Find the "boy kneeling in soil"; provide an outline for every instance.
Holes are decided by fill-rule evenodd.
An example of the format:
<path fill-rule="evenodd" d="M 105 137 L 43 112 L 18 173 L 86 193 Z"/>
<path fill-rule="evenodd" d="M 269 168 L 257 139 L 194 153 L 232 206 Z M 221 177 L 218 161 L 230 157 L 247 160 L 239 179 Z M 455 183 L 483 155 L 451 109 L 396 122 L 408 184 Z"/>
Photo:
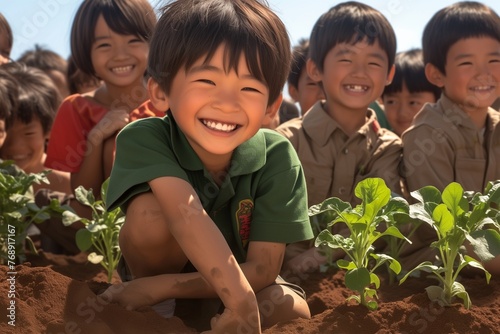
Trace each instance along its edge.
<path fill-rule="evenodd" d="M 307 199 L 304 176 L 298 157 L 287 139 L 273 131 L 260 128 L 263 123 L 274 118 L 282 99 L 281 91 L 286 79 L 290 62 L 290 44 L 284 24 L 268 7 L 255 0 L 207 1 L 176 1 L 166 6 L 151 40 L 148 66 L 151 77 L 148 84 L 151 101 L 157 109 L 168 112 L 166 117 L 139 120 L 126 126 L 118 135 L 115 163 L 111 175 L 107 198 L 109 210 L 119 206 L 126 212 L 126 221 L 120 233 L 120 245 L 123 256 L 119 270 L 124 283 L 121 293 L 108 292 L 111 299 L 131 309 L 149 305 L 166 317 L 177 315 L 187 322 L 204 312 L 223 313 L 211 320 L 212 331 L 234 333 L 243 328 L 250 334 L 279 322 L 299 317 L 310 318 L 310 312 L 301 288 L 285 282 L 278 277 L 287 243 L 310 239 L 312 234 L 307 213 Z"/>

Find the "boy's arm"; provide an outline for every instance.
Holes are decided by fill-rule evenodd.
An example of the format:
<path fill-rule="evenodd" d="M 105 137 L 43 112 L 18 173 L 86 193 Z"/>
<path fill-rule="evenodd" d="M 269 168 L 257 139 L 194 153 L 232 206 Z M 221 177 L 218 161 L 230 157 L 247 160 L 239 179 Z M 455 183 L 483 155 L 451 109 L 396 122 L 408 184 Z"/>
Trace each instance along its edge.
<path fill-rule="evenodd" d="M 403 169 L 402 174 L 405 178 L 408 186 L 408 191 L 414 191 L 428 185 L 433 185 L 441 191 L 451 182 L 454 181 L 454 154 L 452 149 L 448 144 L 442 135 L 437 135 L 435 129 L 425 125 L 421 125 L 410 130 L 404 133 L 403 138 Z"/>
<path fill-rule="evenodd" d="M 188 273 L 168 274 L 138 278 L 126 283 L 125 292 L 112 298 L 127 307 L 135 309 L 147 305 L 152 305 L 170 298 L 186 298 L 190 299 L 203 298 L 215 298 L 219 296 L 228 307 L 222 295 L 218 295 L 215 289 L 200 271 Z M 239 265 L 253 291 L 258 292 L 273 283 L 278 275 L 285 249 L 285 244 L 266 242 L 249 242 L 247 261 Z M 205 250 L 193 246 L 201 255 L 202 261 L 208 263 L 213 256 Z M 242 300 L 249 299 L 241 295 L 234 295 L 235 301 L 239 296 Z M 213 240 L 209 240 L 213 250 L 217 244 Z M 238 278 L 233 280 L 237 285 L 241 285 Z M 231 267 L 237 263 L 228 261 Z"/>
<path fill-rule="evenodd" d="M 169 293 L 179 293 L 183 291 L 187 294 L 196 292 L 200 295 L 192 297 L 202 298 L 213 293 L 209 290 L 213 289 L 222 300 L 227 308 L 241 315 L 258 312 L 255 295 L 219 229 L 204 210 L 198 197 L 191 185 L 182 179 L 170 177 L 161 177 L 150 181 L 151 188 L 160 205 L 165 218 L 168 222 L 170 231 L 188 258 L 198 270 L 202 277 L 195 274 L 173 275 L 173 280 L 168 281 L 172 289 Z M 179 295 L 175 296 L 169 298 L 184 297 Z M 209 283 L 203 284 L 202 279 Z"/>

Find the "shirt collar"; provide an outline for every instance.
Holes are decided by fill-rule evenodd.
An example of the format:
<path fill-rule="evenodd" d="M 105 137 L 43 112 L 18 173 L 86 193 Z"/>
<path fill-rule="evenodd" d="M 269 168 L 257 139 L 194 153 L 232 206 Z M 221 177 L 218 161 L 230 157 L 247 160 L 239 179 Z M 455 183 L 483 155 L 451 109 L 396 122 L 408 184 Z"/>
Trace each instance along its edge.
<path fill-rule="evenodd" d="M 322 146 L 326 145 L 332 135 L 337 129 L 343 132 L 342 130 L 336 121 L 330 117 L 324 109 L 321 101 L 318 101 L 307 113 L 303 118 L 302 123 L 304 130 L 310 138 L 319 145 Z M 377 135 L 380 128 L 375 113 L 372 109 L 368 109 L 367 112 L 368 121 L 358 130 L 358 134 L 365 136 Z"/>
<path fill-rule="evenodd" d="M 266 162 L 266 141 L 265 132 L 272 130 L 261 129 L 252 137 L 240 145 L 234 150 L 231 162 L 229 173 L 232 176 L 250 174 L 262 168 Z M 203 164 L 189 143 L 186 137 L 175 122 L 174 118 L 170 116 L 166 116 L 165 118 L 169 124 L 171 130 L 170 135 L 173 150 L 182 168 L 192 171 L 203 170 L 204 168 Z"/>

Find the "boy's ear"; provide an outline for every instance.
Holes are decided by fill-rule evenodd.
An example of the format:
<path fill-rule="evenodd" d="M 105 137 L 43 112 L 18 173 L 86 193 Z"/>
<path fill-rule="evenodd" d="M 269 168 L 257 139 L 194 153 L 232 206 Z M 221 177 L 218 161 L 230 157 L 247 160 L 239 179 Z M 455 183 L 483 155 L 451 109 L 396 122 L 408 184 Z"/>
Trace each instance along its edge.
<path fill-rule="evenodd" d="M 425 74 L 427 78 L 428 81 L 436 86 L 441 87 L 441 89 L 444 85 L 443 80 L 444 75 L 441 72 L 437 67 L 430 63 L 425 64 Z"/>
<path fill-rule="evenodd" d="M 386 82 L 386 86 L 391 84 L 395 74 L 396 68 L 394 64 L 393 64 L 388 74 Z"/>
<path fill-rule="evenodd" d="M 298 102 L 299 96 L 297 88 L 293 86 L 289 85 L 288 86 L 288 92 L 291 98 L 296 102 Z"/>
<path fill-rule="evenodd" d="M 310 59 L 308 59 L 306 63 L 306 67 L 307 73 L 312 80 L 316 82 L 318 82 L 322 81 L 322 74 L 321 72 L 315 63 Z"/>
<path fill-rule="evenodd" d="M 280 107 L 283 100 L 283 94 L 281 93 L 272 104 L 268 106 L 266 110 L 265 119 L 263 120 L 263 124 L 270 124 L 274 119 Z"/>
<path fill-rule="evenodd" d="M 147 86 L 148 86 L 148 90 L 151 102 L 157 110 L 162 111 L 166 112 L 169 108 L 169 105 L 168 98 L 164 91 L 163 90 L 155 80 L 151 78 L 149 78 Z"/>

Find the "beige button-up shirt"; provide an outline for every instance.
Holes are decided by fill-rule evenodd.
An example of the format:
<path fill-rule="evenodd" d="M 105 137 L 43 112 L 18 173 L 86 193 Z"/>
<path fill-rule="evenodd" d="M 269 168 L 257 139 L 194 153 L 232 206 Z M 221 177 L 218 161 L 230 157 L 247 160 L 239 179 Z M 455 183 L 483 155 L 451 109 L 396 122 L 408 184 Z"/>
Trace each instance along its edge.
<path fill-rule="evenodd" d="M 500 179 L 500 130 L 498 126 L 500 119 L 500 113 L 489 107 L 485 129 L 477 129 L 468 115 L 448 98 L 443 95 L 436 104 L 426 104 L 422 110 L 416 115 L 412 125 L 402 136 L 404 145 L 402 174 L 406 180 L 410 192 L 432 184 L 441 191 L 450 183 L 454 181 L 460 183 L 464 189 L 483 192 L 488 181 Z"/>
<path fill-rule="evenodd" d="M 309 205 L 318 204 L 330 197 L 337 197 L 354 205 L 361 201 L 354 196 L 354 190 L 357 183 L 365 178 L 374 177 L 379 177 L 383 179 L 391 190 L 399 194 L 401 193 L 400 180 L 398 169 L 402 153 L 402 144 L 400 138 L 390 131 L 379 127 L 374 110 L 368 109 L 367 114 L 368 121 L 352 136 L 347 136 L 335 120 L 330 117 L 324 109 L 320 100 L 303 118 L 293 119 L 279 126 L 276 130 L 288 138 L 296 150 L 303 166 L 307 185 Z"/>

